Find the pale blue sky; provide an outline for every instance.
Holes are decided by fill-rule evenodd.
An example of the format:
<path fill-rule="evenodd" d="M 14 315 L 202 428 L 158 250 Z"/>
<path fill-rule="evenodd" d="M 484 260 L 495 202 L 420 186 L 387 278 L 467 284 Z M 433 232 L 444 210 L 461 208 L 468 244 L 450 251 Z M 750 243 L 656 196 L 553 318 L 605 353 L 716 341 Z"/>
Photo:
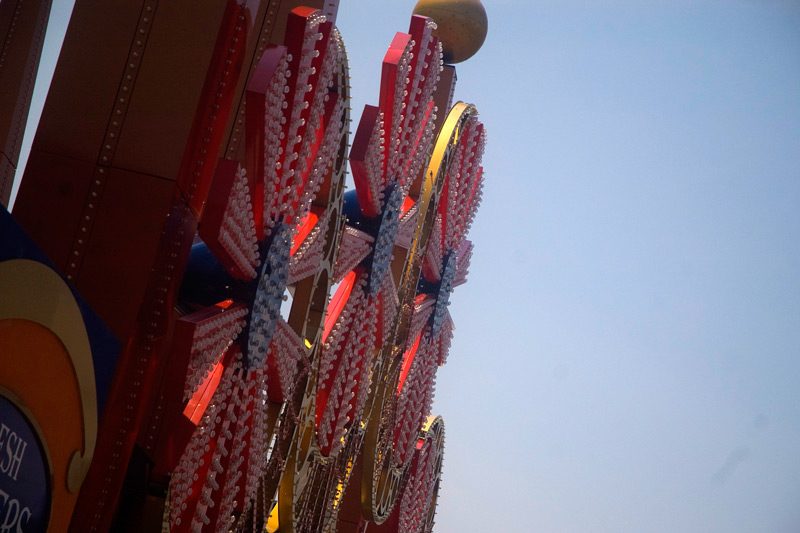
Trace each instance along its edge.
<path fill-rule="evenodd" d="M 458 67 L 457 98 L 476 104 L 489 131 L 484 202 L 471 232 L 475 247 L 469 283 L 455 290 L 450 308 L 458 328 L 448 364 L 440 370 L 435 411 L 446 418 L 447 446 L 436 531 L 535 531 L 549 533 L 798 533 L 800 523 L 800 4 L 787 1 L 487 1 L 490 31 L 482 52 Z M 355 124 L 365 103 L 377 104 L 380 61 L 395 31 L 405 31 L 414 1 L 375 2 L 342 0 L 338 22 L 350 56 Z"/>
<path fill-rule="evenodd" d="M 451 309 L 458 329 L 449 361 L 440 371 L 435 410 L 446 418 L 447 445 L 437 527 L 439 532 L 474 531 L 729 533 L 800 532 L 800 4 L 785 2 L 486 1 L 490 31 L 480 54 L 458 66 L 457 98 L 476 104 L 489 131 L 484 201 L 470 236 L 476 244 L 470 281 L 453 293 Z M 394 2 L 369 11 L 367 2 L 343 2 L 338 23 L 350 52 L 355 110 L 376 101 L 379 62 L 395 30 L 404 30 L 412 2 Z"/>

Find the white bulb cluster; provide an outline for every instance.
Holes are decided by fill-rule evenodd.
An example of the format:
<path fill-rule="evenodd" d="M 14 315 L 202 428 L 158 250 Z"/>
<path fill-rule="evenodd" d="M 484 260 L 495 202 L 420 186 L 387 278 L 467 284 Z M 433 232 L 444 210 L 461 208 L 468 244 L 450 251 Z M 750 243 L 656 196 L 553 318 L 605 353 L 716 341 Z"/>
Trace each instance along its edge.
<path fill-rule="evenodd" d="M 248 379 L 252 379 L 254 383 L 252 398 L 248 398 L 248 403 L 253 412 L 251 424 L 251 442 L 247 450 L 248 456 L 244 488 L 243 509 L 247 510 L 248 506 L 257 502 L 256 494 L 258 486 L 258 481 L 264 474 L 268 458 L 265 455 L 268 444 L 268 414 L 265 408 L 268 392 L 266 375 L 263 368 L 247 374 Z"/>
<path fill-rule="evenodd" d="M 338 98 L 328 120 L 319 148 L 315 156 L 311 152 L 311 145 L 307 144 L 309 157 L 313 157 L 313 161 L 310 165 L 310 172 L 304 170 L 303 176 L 307 176 L 295 215 L 295 219 L 300 219 L 306 215 L 313 201 L 320 189 L 321 183 L 329 174 L 336 161 L 345 130 L 343 118 L 345 110 L 345 102 Z"/>
<path fill-rule="evenodd" d="M 286 224 L 280 223 L 273 228 L 272 240 L 263 265 L 258 282 L 250 320 L 250 326 L 247 343 L 247 357 L 249 369 L 253 370 L 264 365 L 267 353 L 277 322 L 280 317 L 280 309 L 287 283 L 290 254 L 293 238 L 293 229 Z"/>
<path fill-rule="evenodd" d="M 322 23 L 326 21 L 326 16 L 320 12 L 314 12 L 308 16 L 308 26 L 315 27 Z"/>
<path fill-rule="evenodd" d="M 423 108 L 421 114 L 425 121 L 419 132 L 418 136 L 412 140 L 413 144 L 404 171 L 409 183 L 422 172 L 429 161 L 429 157 L 433 146 L 435 131 L 436 107 L 431 100 L 427 108 Z"/>
<path fill-rule="evenodd" d="M 446 181 L 448 189 L 447 194 L 442 200 L 445 204 L 445 213 L 443 227 L 443 246 L 445 250 L 450 247 L 457 241 L 459 230 L 455 213 L 458 207 L 459 202 L 458 193 L 458 185 L 464 158 L 464 153 L 463 144 L 458 144 L 448 167 L 446 177 Z"/>
<path fill-rule="evenodd" d="M 436 449 L 433 442 L 426 440 L 418 453 L 402 494 L 399 510 L 399 524 L 398 531 L 405 533 L 425 533 L 429 507 L 433 502 L 434 490 L 438 473 L 436 469 Z"/>
<path fill-rule="evenodd" d="M 284 54 L 265 94 L 263 198 L 254 198 L 253 185 L 243 171 L 238 172 L 220 229 L 220 241 L 243 278 L 256 278 L 247 340 L 233 363 L 227 363 L 217 388 L 173 474 L 169 488 L 168 527 L 180 526 L 195 531 L 228 531 L 235 526 L 233 518 L 239 510 L 246 514 L 255 503 L 259 481 L 264 475 L 273 447 L 265 405 L 271 399 L 266 372 L 281 388 L 272 395 L 286 398 L 296 385 L 299 364 L 306 356 L 305 342 L 280 316 L 280 309 L 287 285 L 314 275 L 322 266 L 330 215 L 326 210 L 291 259 L 296 224 L 307 214 L 324 180 L 329 178 L 347 134 L 347 104 L 343 88 L 334 83 L 345 52 L 340 35 L 334 28 L 326 45 L 319 27 L 326 17 L 314 13 L 307 18 L 301 47 Z M 372 353 L 360 348 L 375 343 L 375 318 L 371 318 L 355 336 L 345 335 L 343 350 L 349 354 L 330 407 L 346 421 L 333 420 L 329 436 L 336 432 L 341 436 L 348 421 L 360 416 L 369 386 L 369 364 L 362 361 Z M 242 303 L 198 325 L 185 392 L 190 397 L 244 326 L 248 311 Z M 263 202 L 263 234 L 271 241 L 260 265 L 255 216 L 253 204 Z M 368 305 L 364 297 L 353 320 L 358 320 Z M 264 521 L 269 514 L 268 505 L 260 511 Z M 356 292 L 365 294 L 365 278 Z M 372 248 L 367 242 L 364 258 Z"/>
<path fill-rule="evenodd" d="M 466 239 L 461 242 L 457 251 L 457 259 L 456 272 L 453 281 L 453 287 L 459 286 L 467 281 L 468 271 L 473 250 L 472 242 Z"/>
<path fill-rule="evenodd" d="M 283 319 L 279 319 L 277 326 L 270 348 L 270 369 L 276 371 L 281 391 L 276 391 L 272 400 L 282 401 L 289 397 L 294 388 L 298 369 L 298 363 L 305 355 L 304 344 L 301 338 Z"/>
<path fill-rule="evenodd" d="M 201 504 L 197 501 L 201 494 L 197 492 L 202 491 L 201 487 L 205 484 L 205 478 L 199 482 L 201 476 L 211 465 L 208 453 L 211 449 L 212 441 L 216 437 L 218 424 L 228 407 L 231 385 L 234 380 L 235 365 L 229 365 L 224 371 L 221 381 L 182 455 L 170 481 L 169 491 L 170 495 L 170 524 L 174 527 L 179 525 L 185 520 L 192 524 L 199 521 L 202 526 L 202 519 L 197 517 L 195 512 Z M 187 511 L 191 513 L 191 517 L 183 516 Z M 191 503 L 192 509 L 188 510 Z"/>
<path fill-rule="evenodd" d="M 215 491 L 219 491 L 221 478 L 224 478 L 226 469 L 223 465 L 223 460 L 228 461 L 230 454 L 230 449 L 229 441 L 233 441 L 233 433 L 237 419 L 236 409 L 240 399 L 239 392 L 242 379 L 242 366 L 237 362 L 234 366 L 234 370 L 231 382 L 220 383 L 225 399 L 225 405 L 218 413 L 214 420 L 214 430 L 212 430 L 212 437 L 216 436 L 214 448 L 206 451 L 205 457 L 210 451 L 210 458 L 206 472 L 205 479 L 201 489 L 200 496 L 192 521 L 192 526 L 197 531 L 201 531 L 210 524 L 209 509 L 215 507 L 218 501 L 211 496 Z"/>
<path fill-rule="evenodd" d="M 278 215 L 278 195 L 280 180 L 279 170 L 281 166 L 280 162 L 283 152 L 282 144 L 285 137 L 283 130 L 284 119 L 283 111 L 288 105 L 285 99 L 284 88 L 287 88 L 287 80 L 291 75 L 286 55 L 284 55 L 278 65 L 265 96 L 265 106 L 266 110 L 264 140 L 264 217 L 265 233 L 269 234 L 271 228 Z"/>
<path fill-rule="evenodd" d="M 447 220 L 444 243 L 446 247 L 455 247 L 466 236 L 480 202 L 482 187 L 482 171 L 480 164 L 485 144 L 485 129 L 476 117 L 471 117 L 464 126 L 462 133 L 458 140 L 454 156 L 448 169 L 447 178 L 449 190 L 447 196 Z"/>
<path fill-rule="evenodd" d="M 245 169 L 240 167 L 237 171 L 230 196 L 227 203 L 219 230 L 219 240 L 242 277 L 250 280 L 256 276 L 255 268 L 258 263 L 258 249 L 255 224 L 253 217 L 253 208 L 250 188 Z"/>
<path fill-rule="evenodd" d="M 438 359 L 438 365 L 440 366 L 446 363 L 449 351 L 454 334 L 455 326 L 452 320 L 450 313 L 446 313 L 442 324 L 440 330 L 437 340 L 439 344 Z"/>
<path fill-rule="evenodd" d="M 390 122 L 385 125 L 383 134 L 385 139 L 384 144 L 388 156 L 384 164 L 384 173 L 390 176 L 396 176 L 396 171 L 398 167 L 397 159 L 402 149 L 402 144 L 410 132 L 406 130 L 409 115 L 406 111 L 412 112 L 409 108 L 409 102 L 414 95 L 409 93 L 411 79 L 409 77 L 414 57 L 413 50 L 415 42 L 412 37 L 407 43 L 399 59 L 393 83 L 393 98 L 391 104 Z M 384 109 L 384 114 L 388 110 Z"/>
<path fill-rule="evenodd" d="M 221 487 L 221 491 L 218 497 L 219 507 L 215 529 L 216 533 L 227 533 L 230 528 L 232 515 L 234 508 L 234 503 L 238 498 L 240 480 L 244 473 L 242 467 L 247 456 L 245 452 L 250 440 L 254 381 L 252 379 L 240 378 L 239 389 L 234 401 L 235 407 L 231 421 L 231 425 L 236 424 L 232 430 L 232 440 L 228 449 L 222 452 L 223 456 L 221 460 L 225 463 L 218 475 L 223 476 L 225 481 L 221 484 L 217 482 L 217 486 Z"/>
<path fill-rule="evenodd" d="M 306 99 L 308 106 L 305 120 L 301 118 L 301 126 L 305 124 L 304 120 L 308 122 L 306 127 L 302 146 L 299 152 L 300 171 L 305 177 L 310 169 L 312 155 L 311 150 L 324 116 L 325 102 L 329 99 L 330 89 L 333 84 L 333 77 L 339 62 L 340 47 L 338 43 L 338 32 L 332 32 L 325 51 L 318 62 L 320 70 L 320 75 L 313 87 L 313 94 L 310 95 L 310 99 Z M 309 76 L 314 76 L 318 67 L 312 65 L 309 72 Z M 318 34 L 320 38 L 323 36 Z"/>
<path fill-rule="evenodd" d="M 409 370 L 402 388 L 399 392 L 397 400 L 395 418 L 395 426 L 393 436 L 393 460 L 397 466 L 405 466 L 410 459 L 417 441 L 417 436 L 430 410 L 435 392 L 435 381 L 439 348 L 438 340 L 423 339 L 420 343 Z"/>
<path fill-rule="evenodd" d="M 423 274 L 428 281 L 439 281 L 443 264 L 444 253 L 442 248 L 443 228 L 443 223 L 441 214 L 437 214 L 434 220 L 433 226 L 428 240 L 423 263 Z"/>
<path fill-rule="evenodd" d="M 189 399 L 198 389 L 200 385 L 209 375 L 214 365 L 218 363 L 225 352 L 244 327 L 247 308 L 241 304 L 237 304 L 221 312 L 201 321 L 195 323 L 189 362 L 184 388 L 184 401 Z"/>
<path fill-rule="evenodd" d="M 335 70 L 338 65 L 340 48 L 336 42 L 338 33 L 333 32 L 324 50 L 318 49 L 319 43 L 325 36 L 317 30 L 324 17 L 314 16 L 308 19 L 300 50 L 293 50 L 293 54 L 297 54 L 297 63 L 292 95 L 282 117 L 285 135 L 283 152 L 276 165 L 280 177 L 277 186 L 277 195 L 272 203 L 274 209 L 290 222 L 302 217 L 319 189 L 319 185 L 324 176 L 322 172 L 311 172 L 317 154 L 323 157 L 322 165 L 333 162 L 333 151 L 329 149 L 323 154 L 312 153 L 319 135 L 325 110 L 325 101 L 328 96 Z M 331 132 L 331 136 L 338 138 L 341 125 L 341 120 L 331 123 L 335 131 Z"/>
<path fill-rule="evenodd" d="M 464 218 L 464 222 L 462 234 L 462 238 L 467 235 L 471 226 L 478 208 L 481 204 L 484 180 L 483 168 L 480 164 L 485 146 L 486 139 L 485 128 L 482 132 L 476 151 L 470 171 L 474 185 L 471 201 L 468 207 Z"/>
<path fill-rule="evenodd" d="M 436 39 L 432 35 L 432 26 L 426 24 L 421 33 L 414 29 L 414 34 L 402 56 L 395 81 L 392 115 L 391 139 L 386 140 L 390 149 L 387 169 L 387 173 L 408 188 L 427 162 L 434 135 L 435 108 L 433 102 L 433 95 L 442 69 L 441 50 Z"/>
<path fill-rule="evenodd" d="M 362 275 L 357 281 L 352 293 L 322 349 L 319 370 L 320 381 L 319 389 L 326 391 L 327 401 L 322 405 L 318 405 L 318 441 L 321 451 L 327 455 L 334 455 L 340 451 L 347 429 L 353 421 L 361 419 L 371 379 L 371 360 L 375 342 L 375 331 L 377 324 L 377 316 L 372 310 L 378 304 L 376 300 L 365 296 L 366 277 Z M 321 396 L 318 390 L 317 397 Z"/>
<path fill-rule="evenodd" d="M 423 329 L 428 323 L 435 307 L 435 298 L 425 295 L 420 301 L 416 302 L 414 308 L 410 324 L 406 350 L 410 349 L 417 338 L 421 333 Z"/>
<path fill-rule="evenodd" d="M 382 197 L 383 191 L 387 182 L 387 176 L 383 171 L 383 162 L 385 158 L 383 130 L 384 128 L 383 113 L 379 113 L 371 130 L 363 163 L 365 167 L 367 185 L 369 190 L 369 197 L 372 201 L 372 205 L 368 207 L 374 212 L 379 212 L 382 204 Z"/>
<path fill-rule="evenodd" d="M 324 250 L 326 243 L 327 230 L 330 222 L 330 210 L 326 210 L 324 214 L 319 218 L 314 226 L 290 260 L 288 284 L 292 285 L 303 279 L 307 278 L 314 275 L 322 269 L 324 257 Z"/>
<path fill-rule="evenodd" d="M 339 248 L 334 270 L 332 283 L 338 283 L 363 260 L 364 260 L 371 251 L 375 239 L 370 235 L 351 226 L 346 225 L 339 242 Z"/>
<path fill-rule="evenodd" d="M 357 289 L 364 286 L 366 282 L 366 273 L 361 273 L 355 281 L 353 289 L 348 299 L 336 320 L 327 339 L 324 344 L 320 355 L 318 371 L 320 389 L 330 388 L 330 383 L 334 372 L 339 361 L 338 356 L 341 351 L 346 340 L 349 329 L 353 326 L 357 313 L 362 309 L 365 298 L 363 291 Z"/>
<path fill-rule="evenodd" d="M 229 531 L 237 502 L 241 502 L 241 508 L 246 510 L 256 499 L 258 480 L 264 473 L 267 459 L 264 455 L 266 448 L 268 421 L 264 407 L 267 396 L 267 381 L 263 369 L 245 372 L 239 355 L 225 370 L 208 408 L 184 452 L 170 482 L 169 499 L 169 522 L 173 527 L 187 522 L 194 531 L 213 530 L 217 532 Z M 215 524 L 211 519 L 216 515 Z"/>
<path fill-rule="evenodd" d="M 417 228 L 417 224 L 419 216 L 419 210 L 418 203 L 414 203 L 414 205 L 401 217 L 400 224 L 396 237 L 396 244 L 406 249 L 410 248 Z"/>

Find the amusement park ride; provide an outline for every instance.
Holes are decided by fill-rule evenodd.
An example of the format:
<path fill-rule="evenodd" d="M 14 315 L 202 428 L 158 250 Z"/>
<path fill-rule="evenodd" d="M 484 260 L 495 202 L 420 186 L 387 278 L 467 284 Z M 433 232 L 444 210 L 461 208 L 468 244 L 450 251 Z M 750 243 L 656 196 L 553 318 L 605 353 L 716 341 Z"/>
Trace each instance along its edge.
<path fill-rule="evenodd" d="M 420 1 L 407 31 L 395 34 L 383 61 L 377 106 L 365 106 L 350 146 L 349 74 L 344 42 L 335 25 L 338 1 L 323 1 L 85 2 L 77 1 L 12 215 L 0 213 L 0 530 L 24 531 L 427 532 L 432 528 L 442 466 L 444 422 L 430 414 L 437 369 L 446 362 L 454 327 L 448 308 L 452 289 L 465 282 L 473 245 L 465 238 L 480 202 L 485 129 L 474 106 L 453 100 L 456 63 L 477 52 L 486 34 L 486 15 L 478 0 Z M 49 1 L 11 0 L 0 5 L 0 82 L 3 136 L 0 199 L 6 205 L 49 9 Z M 355 188 L 345 192 L 348 160 Z"/>

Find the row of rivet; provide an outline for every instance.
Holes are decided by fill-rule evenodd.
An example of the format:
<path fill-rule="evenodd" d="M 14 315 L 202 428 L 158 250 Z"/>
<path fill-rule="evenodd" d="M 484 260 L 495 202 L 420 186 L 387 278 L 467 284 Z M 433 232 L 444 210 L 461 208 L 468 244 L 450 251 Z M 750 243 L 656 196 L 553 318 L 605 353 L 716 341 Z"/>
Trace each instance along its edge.
<path fill-rule="evenodd" d="M 152 25 L 152 21 L 157 5 L 157 0 L 147 0 L 142 9 L 132 44 L 127 58 L 123 78 L 118 89 L 111 118 L 107 126 L 103 144 L 98 159 L 80 219 L 78 234 L 72 244 L 65 271 L 67 279 L 75 280 L 85 253 L 87 242 L 97 215 L 97 210 L 107 179 L 119 136 L 142 59 L 143 53 Z"/>
<path fill-rule="evenodd" d="M 227 54 L 222 63 L 227 66 L 221 73 L 221 78 L 217 80 L 216 91 L 206 117 L 199 131 L 205 131 L 207 135 L 202 138 L 202 143 L 195 156 L 194 164 L 191 173 L 192 179 L 189 184 L 189 191 L 184 191 L 189 202 L 193 202 L 196 187 L 204 163 L 203 159 L 207 154 L 210 147 L 211 135 L 215 128 L 220 127 L 219 123 L 221 119 L 223 129 L 228 118 L 217 116 L 226 87 L 228 77 L 231 73 L 230 68 L 235 65 L 233 59 L 242 44 L 239 42 L 244 31 L 246 22 L 244 6 L 239 5 L 238 10 L 237 21 L 230 41 L 227 45 Z"/>
<path fill-rule="evenodd" d="M 268 43 L 274 23 L 274 14 L 277 2 L 273 0 L 267 8 L 267 14 L 264 22 L 259 45 L 252 62 L 248 76 L 248 81 L 253 73 Z M 233 131 L 232 136 L 228 144 L 227 157 L 232 158 L 236 156 L 240 142 L 244 135 L 243 130 L 246 110 L 245 105 L 245 99 L 242 98 L 237 112 L 237 116 Z"/>
<path fill-rule="evenodd" d="M 29 100 L 33 90 L 35 77 L 38 70 L 38 62 L 27 58 L 20 91 Z M 19 0 L 16 7 L 0 56 L 0 70 L 4 66 L 6 55 L 13 46 L 13 37 L 18 18 L 24 2 Z M 17 154 L 18 145 L 22 143 L 23 121 L 26 117 L 26 112 L 17 111 L 15 123 L 11 133 L 10 144 L 7 154 L 12 155 Z M 29 49 L 41 51 L 44 34 L 47 23 L 46 18 L 40 18 L 36 23 L 35 32 Z M 30 8 L 35 9 L 39 6 L 35 3 Z M 0 191 L 3 191 L 4 184 L 0 183 Z"/>
<path fill-rule="evenodd" d="M 11 21 L 5 41 L 1 50 L 0 51 L 0 69 L 4 66 L 6 56 L 13 43 L 13 38 L 20 12 L 23 8 L 24 1 L 20 0 L 17 4 L 11 19 Z"/>

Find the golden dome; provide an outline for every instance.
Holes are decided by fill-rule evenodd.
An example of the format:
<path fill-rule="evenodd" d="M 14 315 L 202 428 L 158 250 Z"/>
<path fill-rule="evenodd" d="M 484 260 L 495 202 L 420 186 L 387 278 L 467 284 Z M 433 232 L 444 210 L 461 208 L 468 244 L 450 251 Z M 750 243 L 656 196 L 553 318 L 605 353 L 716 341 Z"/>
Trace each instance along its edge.
<path fill-rule="evenodd" d="M 450 64 L 461 62 L 473 56 L 481 47 L 487 34 L 488 24 L 486 12 L 480 0 L 419 0 L 412 13 L 432 18 L 439 28 L 434 33 L 439 39 L 442 44 L 444 62 Z"/>

